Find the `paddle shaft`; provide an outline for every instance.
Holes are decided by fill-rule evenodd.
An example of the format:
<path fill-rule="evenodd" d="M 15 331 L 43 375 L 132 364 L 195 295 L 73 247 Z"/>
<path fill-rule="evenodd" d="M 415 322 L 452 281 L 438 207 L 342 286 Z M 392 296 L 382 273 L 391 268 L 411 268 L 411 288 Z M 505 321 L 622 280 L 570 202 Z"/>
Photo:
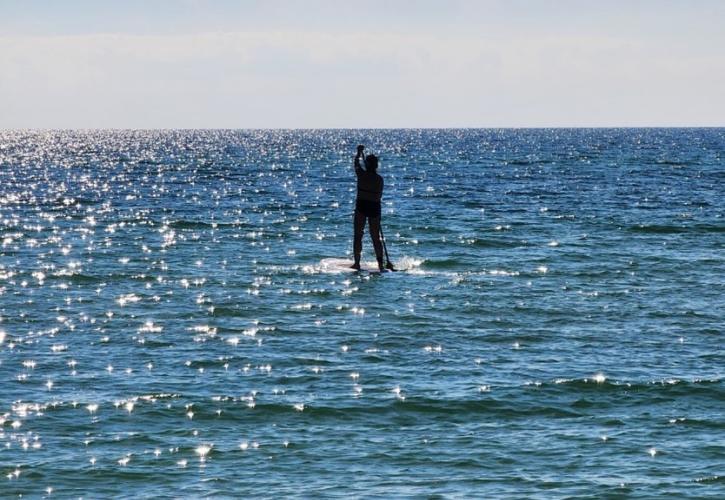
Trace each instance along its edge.
<path fill-rule="evenodd" d="M 382 223 L 380 226 L 380 233 L 381 241 L 383 246 L 385 257 L 386 257 L 387 267 L 393 269 L 394 267 L 390 260 L 388 253 L 388 252 L 384 235 L 382 229 Z"/>

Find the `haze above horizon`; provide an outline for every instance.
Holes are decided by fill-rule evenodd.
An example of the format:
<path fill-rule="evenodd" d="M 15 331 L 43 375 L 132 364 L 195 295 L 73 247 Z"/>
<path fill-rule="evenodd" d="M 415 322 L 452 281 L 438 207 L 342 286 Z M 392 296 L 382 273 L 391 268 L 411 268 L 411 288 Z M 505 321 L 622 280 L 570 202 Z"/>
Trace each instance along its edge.
<path fill-rule="evenodd" d="M 303 2 L 173 0 L 112 2 L 58 1 L 0 2 L 0 128 L 289 128 L 725 126 L 725 29 L 725 2 L 706 0 L 695 3 L 675 0 L 538 2 L 523 0 L 374 1 L 360 2 L 314 0 Z"/>

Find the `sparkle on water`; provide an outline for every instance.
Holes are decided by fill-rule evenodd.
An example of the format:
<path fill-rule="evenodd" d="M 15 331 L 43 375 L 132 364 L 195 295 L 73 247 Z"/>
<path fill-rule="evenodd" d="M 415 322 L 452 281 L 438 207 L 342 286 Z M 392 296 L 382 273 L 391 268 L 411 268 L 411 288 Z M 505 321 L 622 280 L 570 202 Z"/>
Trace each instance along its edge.
<path fill-rule="evenodd" d="M 724 130 L 607 130 L 172 131 L 0 132 L 0 474 L 0 496 L 120 497 L 286 496 L 306 491 L 355 496 L 566 497 L 722 497 L 723 325 L 725 321 Z M 382 274 L 350 271 L 351 215 L 355 188 L 351 154 L 359 142 L 380 156 L 385 185 L 382 222 L 391 259 L 401 272 Z M 377 268 L 366 236 L 363 267 Z"/>

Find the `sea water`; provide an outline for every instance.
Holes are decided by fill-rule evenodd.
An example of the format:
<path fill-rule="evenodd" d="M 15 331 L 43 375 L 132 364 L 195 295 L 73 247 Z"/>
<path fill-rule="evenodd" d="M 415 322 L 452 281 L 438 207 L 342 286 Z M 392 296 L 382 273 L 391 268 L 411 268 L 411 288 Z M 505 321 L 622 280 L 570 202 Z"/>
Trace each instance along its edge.
<path fill-rule="evenodd" d="M 0 131 L 0 497 L 367 496 L 713 498 L 725 497 L 725 343 L 725 129 L 546 129 L 532 130 L 89 131 Z M 359 142 L 380 157 L 385 186 L 382 220 L 390 258 L 400 272 L 378 275 L 322 265 L 329 259 L 350 259 L 355 185 L 352 157 Z M 365 235 L 363 261 L 374 261 L 369 235 Z"/>

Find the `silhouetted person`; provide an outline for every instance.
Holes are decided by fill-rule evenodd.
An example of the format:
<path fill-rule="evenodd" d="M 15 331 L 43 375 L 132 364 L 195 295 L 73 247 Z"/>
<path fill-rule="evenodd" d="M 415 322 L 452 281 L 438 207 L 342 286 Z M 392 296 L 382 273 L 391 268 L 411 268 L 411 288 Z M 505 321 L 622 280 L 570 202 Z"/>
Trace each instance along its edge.
<path fill-rule="evenodd" d="M 381 209 L 381 199 L 384 185 L 383 178 L 377 174 L 378 158 L 373 155 L 363 156 L 364 146 L 360 145 L 357 148 L 357 154 L 354 161 L 354 167 L 357 180 L 357 194 L 354 218 L 354 241 L 353 245 L 354 263 L 351 267 L 359 270 L 362 247 L 362 239 L 366 220 L 369 220 L 369 229 L 375 252 L 379 270 L 383 273 L 383 250 L 380 235 Z M 360 159 L 364 160 L 365 168 L 361 168 Z"/>

